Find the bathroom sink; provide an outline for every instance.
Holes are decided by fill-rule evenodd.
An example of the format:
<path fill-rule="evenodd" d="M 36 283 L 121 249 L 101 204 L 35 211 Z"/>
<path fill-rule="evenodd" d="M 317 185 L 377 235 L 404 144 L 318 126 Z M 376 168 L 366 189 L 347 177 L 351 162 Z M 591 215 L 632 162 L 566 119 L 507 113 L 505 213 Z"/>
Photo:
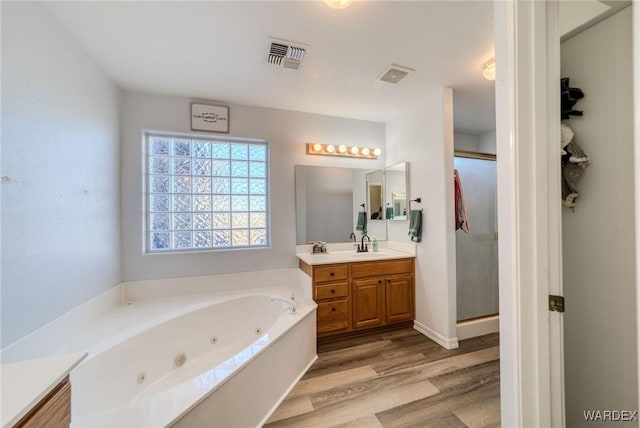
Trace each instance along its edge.
<path fill-rule="evenodd" d="M 352 253 L 351 256 L 355 258 L 361 258 L 365 259 L 381 257 L 386 257 L 390 254 L 383 250 L 379 250 L 381 251 L 375 252 L 369 251 L 371 252 Z"/>
<path fill-rule="evenodd" d="M 307 254 L 298 254 L 298 257 L 302 260 L 311 265 L 318 264 L 343 263 L 372 260 L 394 259 L 399 258 L 414 257 L 414 255 L 410 253 L 384 248 L 376 252 L 371 251 L 371 249 L 367 252 L 357 253 L 355 249 L 351 250 L 335 251 L 331 251 L 328 253 L 319 255 Z"/>

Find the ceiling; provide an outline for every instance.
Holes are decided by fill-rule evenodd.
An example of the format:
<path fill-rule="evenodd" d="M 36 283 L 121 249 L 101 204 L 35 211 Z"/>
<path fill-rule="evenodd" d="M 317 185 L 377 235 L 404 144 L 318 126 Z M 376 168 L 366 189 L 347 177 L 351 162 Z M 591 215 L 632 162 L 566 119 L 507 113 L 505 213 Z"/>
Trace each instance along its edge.
<path fill-rule="evenodd" d="M 477 134 L 495 129 L 493 83 L 481 78 L 482 65 L 493 56 L 493 9 L 491 1 L 356 1 L 345 10 L 331 10 L 322 1 L 134 2 L 43 2 L 43 6 L 121 88 L 126 90 L 188 97 L 386 122 L 441 86 L 454 88 L 455 128 Z M 265 59 L 268 36 L 311 45 L 302 69 L 296 71 L 267 65 Z M 396 86 L 375 80 L 391 63 L 413 68 L 413 72 Z"/>

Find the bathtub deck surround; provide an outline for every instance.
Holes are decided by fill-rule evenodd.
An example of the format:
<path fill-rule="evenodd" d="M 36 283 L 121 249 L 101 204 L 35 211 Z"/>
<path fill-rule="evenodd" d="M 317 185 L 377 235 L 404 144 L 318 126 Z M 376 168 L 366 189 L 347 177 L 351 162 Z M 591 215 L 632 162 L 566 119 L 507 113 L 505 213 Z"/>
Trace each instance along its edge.
<path fill-rule="evenodd" d="M 220 297 L 225 293 L 236 293 L 259 289 L 285 299 L 290 297 L 291 292 L 295 293 L 299 302 L 311 300 L 310 279 L 305 274 L 294 268 L 228 274 L 126 282 L 115 286 L 7 347 L 0 352 L 0 359 L 3 364 L 44 357 L 65 353 L 84 352 L 103 341 L 108 343 L 128 330 L 146 324 L 152 325 L 189 309 L 189 305 L 196 304 L 201 300 L 199 296 L 216 294 Z M 99 336 L 92 335 L 92 331 L 101 331 Z M 154 303 L 159 298 L 162 303 Z"/>
<path fill-rule="evenodd" d="M 284 269 L 277 269 L 214 275 L 134 281 L 122 283 L 123 300 L 127 302 L 170 297 L 175 297 L 215 293 L 236 292 L 246 290 L 253 290 L 266 288 L 291 287 L 298 298 L 312 299 L 309 289 L 309 279 L 297 269 L 286 268 Z M 291 295 L 279 297 L 289 298 Z"/>
<path fill-rule="evenodd" d="M 55 411 L 56 420 L 63 422 L 71 419 L 71 414 L 68 381 L 69 373 L 88 355 L 85 353 L 74 353 L 5 364 L 0 367 L 2 392 L 1 397 L 1 427 L 10 427 L 24 423 L 28 420 L 48 421 L 52 417 L 51 410 Z"/>
<path fill-rule="evenodd" d="M 3 361 L 18 361 L 38 352 L 53 355 L 71 352 L 86 352 L 89 356 L 70 374 L 74 390 L 72 398 L 73 426 L 94 426 L 107 423 L 111 426 L 197 426 L 200 415 L 213 411 L 230 426 L 256 426 L 268 417 L 316 357 L 315 304 L 311 298 L 309 278 L 296 268 L 255 272 L 160 280 L 155 288 L 152 281 L 124 283 L 51 323 L 3 351 Z M 236 408 L 249 396 L 255 404 L 250 410 Z M 294 315 L 287 302 L 294 293 L 298 309 Z M 295 356 L 286 350 L 296 348 Z M 176 364 L 181 353 L 185 356 Z"/>

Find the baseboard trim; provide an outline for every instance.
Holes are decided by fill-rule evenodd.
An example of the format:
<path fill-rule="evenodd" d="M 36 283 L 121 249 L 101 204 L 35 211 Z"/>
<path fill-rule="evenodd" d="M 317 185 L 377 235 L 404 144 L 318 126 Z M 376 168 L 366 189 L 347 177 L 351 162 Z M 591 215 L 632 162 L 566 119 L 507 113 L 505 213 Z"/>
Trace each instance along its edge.
<path fill-rule="evenodd" d="M 459 340 L 461 340 L 484 335 L 494 333 L 499 331 L 499 315 L 495 315 L 491 316 L 460 322 L 457 325 L 457 336 Z"/>
<path fill-rule="evenodd" d="M 337 341 L 347 338 L 361 337 L 368 335 L 376 334 L 381 332 L 401 329 L 413 326 L 413 322 L 412 320 L 383 326 L 376 326 L 367 328 L 360 330 L 354 330 L 347 332 L 335 334 L 330 334 L 322 336 L 319 335 L 317 339 L 317 344 L 319 344 Z"/>
<path fill-rule="evenodd" d="M 416 320 L 414 324 L 413 328 L 438 344 L 442 347 L 448 350 L 458 348 L 459 346 L 458 339 L 457 337 L 451 338 L 447 338 L 441 335 L 425 325 Z"/>

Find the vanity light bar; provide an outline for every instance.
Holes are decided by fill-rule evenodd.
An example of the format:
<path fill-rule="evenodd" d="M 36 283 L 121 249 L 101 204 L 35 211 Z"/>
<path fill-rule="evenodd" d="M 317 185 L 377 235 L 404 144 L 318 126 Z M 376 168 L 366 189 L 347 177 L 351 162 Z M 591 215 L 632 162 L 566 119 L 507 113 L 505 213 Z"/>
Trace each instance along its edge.
<path fill-rule="evenodd" d="M 380 148 L 370 148 L 366 147 L 362 148 L 355 146 L 338 145 L 315 143 L 307 143 L 307 154 L 312 155 L 340 156 L 370 159 L 376 159 L 381 155 L 382 151 Z"/>

